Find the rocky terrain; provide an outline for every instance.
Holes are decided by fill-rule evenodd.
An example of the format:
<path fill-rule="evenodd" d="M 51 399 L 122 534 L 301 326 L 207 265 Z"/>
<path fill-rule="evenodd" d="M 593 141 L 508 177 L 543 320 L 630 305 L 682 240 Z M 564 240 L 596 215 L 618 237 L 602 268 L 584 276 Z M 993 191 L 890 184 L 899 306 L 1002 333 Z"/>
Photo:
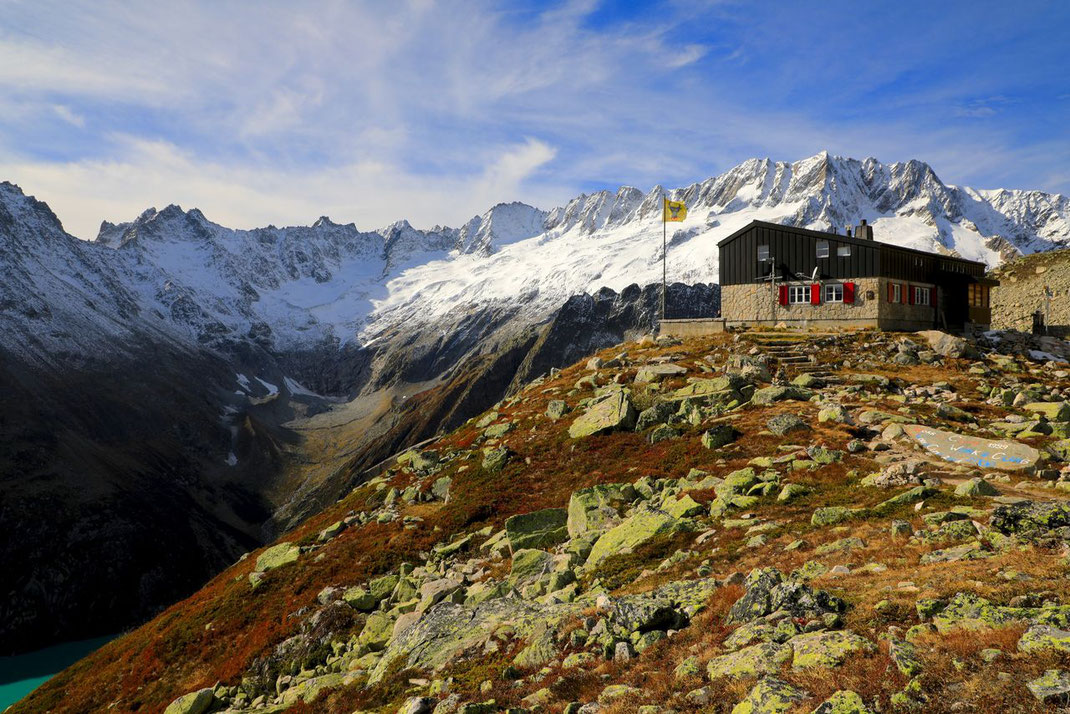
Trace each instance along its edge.
<path fill-rule="evenodd" d="M 708 316 L 718 309 L 716 241 L 755 218 L 824 229 L 869 218 L 880 240 L 978 259 L 993 265 L 1022 254 L 1059 248 L 1070 240 L 1070 205 L 1065 197 L 1032 191 L 984 191 L 946 185 L 920 160 L 891 164 L 821 154 L 793 162 L 751 159 L 718 176 L 668 191 L 627 187 L 583 195 L 549 211 L 519 203 L 500 203 L 461 226 L 418 229 L 403 220 L 374 230 L 321 218 L 311 225 L 236 230 L 214 222 L 195 208 L 151 208 L 125 222 L 105 222 L 92 242 L 69 235 L 50 208 L 10 183 L 0 182 L 0 370 L 10 388 L 0 393 L 0 531 L 11 535 L 0 546 L 8 572 L 0 591 L 0 652 L 24 651 L 65 638 L 106 634 L 138 621 L 199 586 L 241 551 L 271 539 L 334 502 L 395 452 L 452 429 L 545 372 L 652 328 L 661 268 L 660 201 L 664 193 L 688 203 L 688 219 L 672 227 L 669 244 L 670 316 Z"/>
<path fill-rule="evenodd" d="M 734 712 L 1041 712 L 1070 703 L 1070 593 L 1066 544 L 1070 536 L 1070 342 L 1002 332 L 973 343 L 940 333 L 799 335 L 757 331 L 689 341 L 643 339 L 624 343 L 524 384 L 516 393 L 451 432 L 393 459 L 382 472 L 262 550 L 242 558 L 197 593 L 54 678 L 11 711 L 239 712 Z M 791 373 L 776 363 L 785 346 L 811 359 Z"/>
<path fill-rule="evenodd" d="M 1054 333 L 1064 337 L 1070 335 L 1070 250 L 1057 250 L 1023 257 L 1008 262 L 993 272 L 992 276 L 1000 281 L 1000 286 L 992 292 L 992 325 L 995 329 L 1032 330 L 1032 314 L 1036 311 L 1047 312 L 1048 325 Z"/>

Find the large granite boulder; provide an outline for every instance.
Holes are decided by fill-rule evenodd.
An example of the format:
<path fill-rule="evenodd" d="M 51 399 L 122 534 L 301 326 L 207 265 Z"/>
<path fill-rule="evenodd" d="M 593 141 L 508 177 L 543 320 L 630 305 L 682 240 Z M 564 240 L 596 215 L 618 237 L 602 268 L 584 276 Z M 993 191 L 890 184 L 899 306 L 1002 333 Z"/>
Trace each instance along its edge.
<path fill-rule="evenodd" d="M 618 390 L 599 401 L 574 420 L 569 429 L 569 435 L 573 438 L 581 438 L 621 430 L 629 430 L 634 427 L 637 415 L 628 395 L 622 390 Z"/>
<path fill-rule="evenodd" d="M 630 552 L 636 548 L 660 536 L 690 529 L 689 523 L 660 510 L 647 507 L 638 507 L 635 512 L 619 524 L 602 534 L 595 543 L 587 560 L 587 566 L 596 565 L 612 555 Z"/>
<path fill-rule="evenodd" d="M 287 542 L 283 542 L 269 548 L 261 553 L 256 562 L 256 571 L 265 572 L 297 561 L 300 555 L 300 549 L 297 545 Z"/>
<path fill-rule="evenodd" d="M 568 519 L 568 510 L 561 508 L 546 509 L 530 513 L 513 516 L 507 519 L 505 524 L 506 536 L 512 552 L 522 549 L 535 548 L 548 548 L 563 542 L 568 539 L 567 523 Z"/>
<path fill-rule="evenodd" d="M 184 695 L 175 700 L 164 710 L 164 714 L 203 714 L 216 702 L 212 688 L 207 688 Z"/>
<path fill-rule="evenodd" d="M 839 598 L 823 590 L 815 590 L 809 586 L 787 578 L 776 568 L 762 568 L 750 571 L 744 583 L 745 592 L 732 606 L 726 620 L 729 625 L 752 621 L 782 609 L 798 620 L 817 620 L 827 614 L 844 612 L 847 604 Z"/>
<path fill-rule="evenodd" d="M 578 490 L 571 495 L 567 511 L 567 529 L 569 537 L 576 538 L 590 532 L 598 532 L 617 525 L 620 521 L 620 513 L 639 496 L 631 484 L 623 483 L 599 484 L 598 485 Z"/>

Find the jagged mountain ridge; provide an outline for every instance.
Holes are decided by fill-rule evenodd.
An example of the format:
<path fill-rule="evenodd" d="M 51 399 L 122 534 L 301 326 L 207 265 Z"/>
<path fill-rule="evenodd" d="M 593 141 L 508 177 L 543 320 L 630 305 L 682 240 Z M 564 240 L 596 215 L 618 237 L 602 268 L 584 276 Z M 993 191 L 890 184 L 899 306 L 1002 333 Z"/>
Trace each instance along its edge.
<path fill-rule="evenodd" d="M 515 304 L 528 322 L 541 321 L 573 294 L 660 280 L 659 185 L 646 194 L 632 187 L 580 196 L 549 212 L 519 203 L 499 204 L 457 229 L 438 227 L 419 231 L 403 220 L 379 231 L 363 231 L 322 218 L 309 227 L 232 230 L 210 221 L 197 209 L 149 209 L 131 223 L 105 224 L 92 244 L 54 237 L 36 248 L 8 237 L 3 253 L 16 263 L 4 269 L 5 314 L 25 317 L 15 332 L 37 334 L 35 340 L 23 339 L 22 350 L 63 349 L 90 352 L 96 344 L 78 333 L 78 326 L 105 324 L 109 335 L 131 329 L 132 318 L 180 339 L 209 345 L 248 340 L 275 351 L 343 343 L 369 344 L 416 325 L 455 321 L 456 315 L 494 304 Z M 708 282 L 716 279 L 716 241 L 754 218 L 828 230 L 868 217 L 879 240 L 957 254 L 996 265 L 1007 258 L 1070 244 L 1070 198 L 1033 191 L 984 191 L 945 185 L 923 161 L 883 164 L 872 158 L 860 161 L 821 154 L 792 163 L 752 159 L 716 177 L 667 193 L 689 204 L 688 220 L 671 226 L 670 277 L 683 282 Z M 58 303 L 71 307 L 70 286 L 26 277 L 32 274 L 64 276 L 71 272 L 100 315 L 95 317 L 82 308 L 50 318 L 55 329 L 38 329 Z M 34 214 L 33 202 L 8 183 L 0 194 L 9 214 Z M 53 237 L 62 232 L 47 206 L 25 223 Z"/>
<path fill-rule="evenodd" d="M 289 491 L 281 445 L 293 438 L 291 400 L 304 390 L 389 403 L 366 436 L 348 438 L 360 465 L 480 412 L 509 392 L 518 366 L 530 377 L 577 358 L 575 344 L 597 350 L 596 336 L 623 312 L 620 329 L 648 328 L 653 315 L 629 306 L 650 300 L 637 286 L 660 282 L 660 186 L 645 194 L 631 187 L 582 196 L 548 212 L 518 203 L 498 205 L 459 228 L 417 229 L 404 220 L 373 232 L 321 218 L 311 226 L 233 230 L 212 222 L 196 209 L 150 209 L 129 223 L 103 224 L 98 239 L 87 243 L 66 233 L 54 212 L 10 183 L 0 183 L 0 366 L 15 376 L 25 396 L 0 395 L 0 432 L 15 457 L 0 473 L 0 481 L 39 489 L 25 494 L 5 486 L 11 513 L 25 500 L 54 515 L 50 526 L 77 534 L 101 512 L 88 490 L 84 507 L 65 495 L 85 483 L 83 456 L 87 443 L 109 455 L 90 466 L 95 480 L 159 506 L 199 499 L 203 531 L 192 536 L 170 528 L 163 538 L 184 538 L 190 564 L 201 558 L 212 571 L 277 524 L 283 527 L 354 476 L 343 470 Z M 689 203 L 688 221 L 670 226 L 669 279 L 694 284 L 716 280 L 716 241 L 754 218 L 817 227 L 846 224 L 864 216 L 875 222 L 878 238 L 999 260 L 1003 254 L 1043 250 L 1070 242 L 1067 198 L 1035 192 L 984 192 L 946 186 L 921 162 L 886 165 L 820 156 L 791 164 L 755 159 L 707 181 L 668 193 Z M 95 585 L 47 589 L 49 618 L 34 619 L 37 573 L 46 572 L 46 582 L 67 582 L 68 565 L 45 554 L 12 576 L 17 592 L 0 603 L 19 633 L 5 632 L 8 647 L 27 648 L 72 630 L 63 623 L 87 620 L 83 594 Z M 205 570 L 188 567 L 155 585 L 130 611 L 143 614 L 203 581 Z M 398 405 L 438 385 L 445 395 L 422 419 L 407 420 Z M 715 308 L 716 286 L 670 305 L 670 316 Z M 138 593 L 139 563 L 125 563 L 109 576 L 116 588 Z M 140 542 L 167 514 L 121 525 L 132 542 Z M 69 422 L 71 449 L 58 451 L 39 436 Z M 607 286 L 621 297 L 593 302 L 617 307 L 587 312 L 579 293 L 597 296 Z M 147 424 L 167 443 L 140 448 Z M 95 547 L 77 566 L 89 569 L 108 550 Z M 139 409 L 117 408 L 114 401 L 132 393 Z M 159 499 L 180 473 L 176 496 Z M 29 530 L 28 541 L 47 543 L 48 535 Z M 112 436 L 98 430 L 104 411 Z M 93 597 L 106 601 L 111 594 L 98 587 Z M 195 411 L 194 439 L 186 422 Z M 614 328 L 605 339 L 621 340 Z"/>

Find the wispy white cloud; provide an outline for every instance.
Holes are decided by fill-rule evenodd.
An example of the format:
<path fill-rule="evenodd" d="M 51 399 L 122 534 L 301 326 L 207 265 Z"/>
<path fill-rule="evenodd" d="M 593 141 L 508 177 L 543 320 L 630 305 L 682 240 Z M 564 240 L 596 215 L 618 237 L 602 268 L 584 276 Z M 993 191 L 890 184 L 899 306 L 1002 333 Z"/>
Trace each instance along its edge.
<path fill-rule="evenodd" d="M 70 108 L 64 105 L 57 104 L 52 107 L 56 115 L 61 119 L 71 125 L 80 128 L 85 127 L 85 118 L 71 110 Z"/>
<path fill-rule="evenodd" d="M 263 2 L 253 5 L 192 0 L 133 4 L 95 0 L 0 0 L 0 175 L 47 199 L 74 233 L 91 238 L 101 219 L 128 220 L 147 206 L 178 202 L 237 225 L 304 222 L 324 213 L 368 227 L 407 217 L 418 224 L 457 223 L 501 200 L 522 199 L 547 208 L 592 185 L 684 183 L 703 178 L 754 155 L 793 160 L 826 148 L 845 155 L 927 159 L 950 182 L 1067 190 L 1068 131 L 1013 93 L 1029 92 L 1033 76 L 1057 77 L 1042 83 L 1045 97 L 1067 95 L 1067 80 L 1047 71 L 1054 55 L 1015 26 L 1018 15 L 991 8 L 992 27 L 978 25 L 975 12 L 939 17 L 918 0 L 925 22 L 914 26 L 879 8 L 860 13 L 845 0 L 785 6 L 775 13 L 732 2 L 665 2 L 638 6 L 633 16 L 595 0 L 568 0 L 554 4 L 457 0 Z M 790 40 L 801 26 L 822 28 L 813 38 Z M 1031 73 L 1009 68 L 1020 53 Z M 865 41 L 875 23 L 882 28 L 881 41 Z"/>
<path fill-rule="evenodd" d="M 64 208 L 59 214 L 67 230 L 82 238 L 94 238 L 103 215 L 115 221 L 131 219 L 149 205 L 159 208 L 171 203 L 200 208 L 209 218 L 232 227 L 251 228 L 270 223 L 278 225 L 307 224 L 324 214 L 339 222 L 354 222 L 362 229 L 371 230 L 404 218 L 424 227 L 439 223 L 459 225 L 477 211 L 519 195 L 526 180 L 554 157 L 554 148 L 533 139 L 506 148 L 479 171 L 466 177 L 451 177 L 444 188 L 442 179 L 409 173 L 392 164 L 369 160 L 334 166 L 280 170 L 269 165 L 226 164 L 194 156 L 169 143 L 126 137 L 113 137 L 118 149 L 114 158 L 56 162 L 0 162 L 0 175 L 10 176 L 43 201 Z M 549 206 L 565 197 L 537 189 L 531 192 L 536 201 Z"/>

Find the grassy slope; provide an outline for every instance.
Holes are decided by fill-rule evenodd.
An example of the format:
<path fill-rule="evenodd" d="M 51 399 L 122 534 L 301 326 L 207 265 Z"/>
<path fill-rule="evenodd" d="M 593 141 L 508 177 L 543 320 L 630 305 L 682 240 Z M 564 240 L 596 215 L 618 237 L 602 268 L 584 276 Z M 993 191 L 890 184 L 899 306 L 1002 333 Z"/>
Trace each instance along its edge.
<path fill-rule="evenodd" d="M 759 434 L 768 418 L 780 410 L 806 414 L 816 423 L 816 405 L 788 403 L 740 411 L 733 422 L 746 436 L 718 453 L 702 448 L 697 426 L 680 438 L 651 446 L 642 434 L 620 433 L 574 441 L 566 435 L 571 416 L 554 422 L 543 416 L 549 399 L 563 397 L 586 371 L 578 364 L 552 380 L 525 391 L 520 401 L 499 410 L 518 425 L 504 440 L 518 456 L 497 476 L 480 470 L 477 458 L 452 460 L 442 474 L 454 478 L 450 503 L 417 504 L 402 511 L 425 519 L 416 530 L 404 530 L 400 520 L 348 529 L 312 556 L 270 574 L 255 592 L 247 584 L 255 557 L 237 563 L 191 597 L 55 677 L 13 711 L 17 712 L 160 711 L 176 696 L 220 681 L 234 685 L 256 657 L 297 630 L 298 619 L 290 614 L 315 603 L 317 593 L 327 585 L 357 583 L 393 569 L 455 533 L 500 526 L 509 515 L 566 504 L 572 490 L 601 482 L 632 481 L 642 476 L 679 478 L 695 467 L 721 475 L 800 439 Z M 827 505 L 872 505 L 892 494 L 856 485 L 861 476 L 878 469 L 869 452 L 817 470 L 786 473 L 787 480 L 811 487 L 813 493 L 786 506 L 767 498 L 753 512 L 763 520 L 781 524 L 762 546 L 745 547 L 748 536 L 742 528 L 721 528 L 700 546 L 679 541 L 609 562 L 603 575 L 627 590 L 645 590 L 660 582 L 692 573 L 699 560 L 710 560 L 714 577 L 774 564 L 786 573 L 813 558 L 817 546 L 850 535 L 864 539 L 865 548 L 819 557 L 824 565 L 884 563 L 885 572 L 816 580 L 851 602 L 847 627 L 876 641 L 891 623 L 906 627 L 918 622 L 913 605 L 917 598 L 947 596 L 964 589 L 1004 602 L 1016 595 L 1047 590 L 1070 603 L 1070 585 L 1058 554 L 1037 549 L 1015 550 L 986 560 L 929 566 L 919 565 L 919 556 L 938 545 L 912 545 L 891 536 L 888 526 L 892 517 L 921 522 L 910 506 L 877 518 L 832 528 L 810 527 L 812 509 Z M 1070 665 L 1066 655 L 1017 656 L 1013 650 L 1019 630 L 968 632 L 933 639 L 923 654 L 927 667 L 923 682 L 933 696 L 932 712 L 969 693 L 974 711 L 1029 711 L 1034 707 L 1021 682 L 1055 664 Z M 608 681 L 634 684 L 664 697 L 702 685 L 701 680 L 675 681 L 671 675 L 674 664 L 691 653 L 708 660 L 727 633 L 722 616 L 741 591 L 732 587 L 719 590 L 705 613 L 690 627 L 628 663 L 606 662 L 589 669 L 565 672 L 552 688 L 560 701 L 593 699 Z M 884 702 L 906 682 L 890 664 L 884 645 L 875 654 L 854 659 L 838 669 L 785 674 L 818 697 L 846 687 Z M 875 371 L 913 383 L 953 382 L 961 398 L 957 405 L 988 419 L 993 416 L 961 362 L 949 361 L 951 369 L 883 366 Z M 508 660 L 493 657 L 458 667 L 455 689 L 479 701 L 496 695 L 499 702 L 514 702 L 543 684 L 506 688 L 496 675 Z M 394 711 L 405 689 L 404 678 L 395 678 L 393 686 L 368 693 L 352 688 L 329 694 L 308 710 L 349 713 L 358 706 Z M 692 341 L 675 348 L 627 348 L 635 360 L 672 353 L 697 376 L 706 354 L 717 354 L 722 365 L 730 345 L 727 337 Z M 361 488 L 282 538 L 310 544 L 320 529 L 352 512 L 373 508 L 372 488 Z M 717 681 L 715 702 L 700 711 L 726 711 L 747 692 L 752 681 Z M 848 426 L 821 424 L 803 440 L 840 448 L 856 433 Z M 435 447 L 441 451 L 469 449 L 480 432 L 470 423 L 443 438 Z M 639 577 L 679 546 L 699 551 L 695 559 L 680 563 L 672 571 Z M 975 656 L 981 648 L 1002 645 L 1008 656 L 988 665 Z M 845 338 L 822 356 L 832 361 L 852 352 L 852 338 Z M 926 504 L 926 510 L 943 510 L 957 502 L 946 490 Z M 864 406 L 893 412 L 904 405 L 877 395 Z M 490 694 L 480 694 L 478 684 L 488 678 L 498 683 Z M 1029 580 L 995 577 L 1010 570 L 1029 575 Z M 397 471 L 393 483 L 404 488 L 410 478 Z M 805 546 L 788 552 L 783 547 L 800 538 Z M 891 605 L 877 614 L 872 605 L 887 599 Z M 710 501 L 712 493 L 693 493 L 699 501 Z M 1015 675 L 1006 682 L 997 673 L 1010 671 Z M 1052 498 L 1051 490 L 1037 490 L 1041 497 Z M 629 382 L 634 368 L 622 371 Z"/>

